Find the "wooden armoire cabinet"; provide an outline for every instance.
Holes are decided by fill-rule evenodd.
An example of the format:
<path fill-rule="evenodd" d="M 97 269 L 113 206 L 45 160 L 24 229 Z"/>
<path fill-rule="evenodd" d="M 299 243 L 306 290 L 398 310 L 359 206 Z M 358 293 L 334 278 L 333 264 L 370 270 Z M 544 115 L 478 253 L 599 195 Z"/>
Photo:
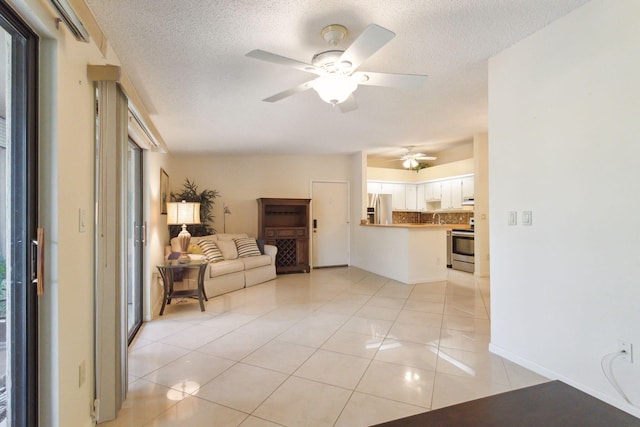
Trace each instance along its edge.
<path fill-rule="evenodd" d="M 309 242 L 310 232 L 309 228 L 310 208 L 310 199 L 262 198 L 257 199 L 259 211 L 258 216 L 258 230 L 259 238 L 264 240 L 266 244 L 275 245 L 278 249 L 276 260 L 276 273 L 301 272 L 310 272 L 309 251 Z"/>

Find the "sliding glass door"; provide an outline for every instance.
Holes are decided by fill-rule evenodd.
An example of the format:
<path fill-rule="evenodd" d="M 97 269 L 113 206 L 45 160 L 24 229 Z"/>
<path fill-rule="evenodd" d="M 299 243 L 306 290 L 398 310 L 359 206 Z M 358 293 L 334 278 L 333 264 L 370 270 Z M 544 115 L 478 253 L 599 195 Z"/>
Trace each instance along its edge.
<path fill-rule="evenodd" d="M 128 343 L 132 340 L 142 323 L 142 310 L 143 252 L 145 244 L 146 226 L 143 221 L 142 196 L 143 186 L 142 182 L 143 172 L 142 168 L 143 164 L 141 148 L 129 139 L 127 159 L 127 304 L 127 313 Z"/>
<path fill-rule="evenodd" d="M 38 399 L 37 390 L 37 305 L 35 264 L 37 249 L 34 245 L 37 240 L 37 174 L 36 170 L 37 146 L 37 92 L 37 38 L 4 1 L 0 1 L 0 426 L 37 426 Z"/>

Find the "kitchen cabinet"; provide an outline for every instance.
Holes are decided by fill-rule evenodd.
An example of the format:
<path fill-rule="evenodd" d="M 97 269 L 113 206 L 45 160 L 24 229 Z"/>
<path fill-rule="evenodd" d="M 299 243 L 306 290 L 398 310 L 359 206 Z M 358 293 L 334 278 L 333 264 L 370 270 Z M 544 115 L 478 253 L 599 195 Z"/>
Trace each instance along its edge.
<path fill-rule="evenodd" d="M 367 181 L 367 192 L 377 194 L 393 194 L 394 188 L 394 184 L 390 183 L 375 181 Z"/>
<path fill-rule="evenodd" d="M 429 182 L 425 184 L 425 199 L 428 201 L 440 201 L 442 197 L 442 184 L 441 180 L 436 182 Z"/>
<path fill-rule="evenodd" d="M 392 197 L 392 204 L 393 210 L 406 210 L 406 188 L 405 184 L 392 184 L 393 188 Z"/>
<path fill-rule="evenodd" d="M 458 210 L 463 209 L 462 201 L 466 198 L 474 198 L 474 175 L 468 175 L 455 178 L 443 179 L 419 184 L 409 183 L 398 183 L 379 181 L 367 181 L 367 189 L 368 193 L 392 194 L 392 210 L 427 211 Z"/>
<path fill-rule="evenodd" d="M 466 198 L 473 198 L 474 196 L 474 177 L 472 176 L 470 177 L 466 177 L 462 178 L 462 196 L 463 200 Z"/>
<path fill-rule="evenodd" d="M 463 188 L 464 184 L 463 179 L 456 178 L 456 179 L 447 180 L 442 182 L 442 190 L 441 209 L 462 209 L 463 193 Z"/>
<path fill-rule="evenodd" d="M 419 211 L 423 211 L 427 209 L 426 204 L 426 199 L 425 190 L 426 184 L 418 184 L 416 190 L 416 209 Z"/>
<path fill-rule="evenodd" d="M 417 184 L 405 184 L 405 210 L 417 210 Z"/>
<path fill-rule="evenodd" d="M 372 194 L 380 193 L 381 185 L 382 184 L 378 182 L 368 181 L 367 184 L 367 193 Z"/>

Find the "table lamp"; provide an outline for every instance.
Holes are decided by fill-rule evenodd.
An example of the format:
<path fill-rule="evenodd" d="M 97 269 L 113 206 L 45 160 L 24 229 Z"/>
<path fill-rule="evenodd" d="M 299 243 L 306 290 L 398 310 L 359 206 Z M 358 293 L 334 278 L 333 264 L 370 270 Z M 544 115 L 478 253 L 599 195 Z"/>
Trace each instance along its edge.
<path fill-rule="evenodd" d="M 180 263 L 185 263 L 190 261 L 188 250 L 191 236 L 187 229 L 187 224 L 200 224 L 200 203 L 183 201 L 181 202 L 167 202 L 167 225 L 182 225 L 182 230 L 177 236 L 180 247 L 181 254 L 177 261 Z"/>

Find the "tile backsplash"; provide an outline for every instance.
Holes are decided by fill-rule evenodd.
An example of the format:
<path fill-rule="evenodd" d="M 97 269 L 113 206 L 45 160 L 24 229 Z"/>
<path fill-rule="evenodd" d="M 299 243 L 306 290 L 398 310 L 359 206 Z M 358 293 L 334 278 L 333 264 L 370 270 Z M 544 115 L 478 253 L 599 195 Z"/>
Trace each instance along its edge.
<path fill-rule="evenodd" d="M 421 223 L 433 223 L 434 214 L 432 213 L 413 212 L 397 211 L 393 211 L 392 219 L 394 224 Z M 469 220 L 473 217 L 474 213 L 472 212 L 444 212 L 436 214 L 436 220 L 439 217 L 444 223 L 451 224 L 469 224 Z"/>

